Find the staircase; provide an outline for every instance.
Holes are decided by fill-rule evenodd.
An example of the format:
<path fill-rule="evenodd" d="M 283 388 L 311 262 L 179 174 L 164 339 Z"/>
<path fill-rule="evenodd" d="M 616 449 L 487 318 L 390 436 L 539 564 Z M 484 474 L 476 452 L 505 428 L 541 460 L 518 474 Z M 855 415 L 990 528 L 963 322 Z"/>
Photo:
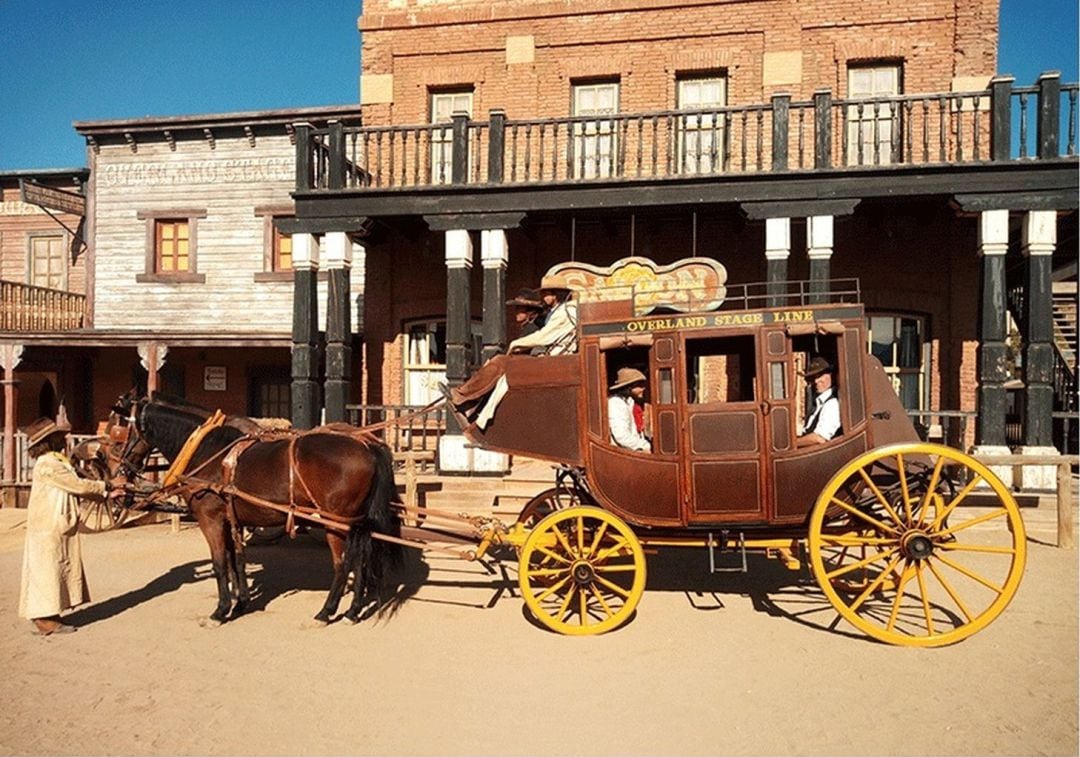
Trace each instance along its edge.
<path fill-rule="evenodd" d="M 435 473 L 421 474 L 416 477 L 416 498 L 418 506 L 474 516 L 496 517 L 511 523 L 526 503 L 536 495 L 555 485 L 555 471 L 552 463 L 514 456 L 510 473 L 504 476 L 462 476 L 440 475 Z M 404 476 L 398 475 L 399 491 L 406 500 Z"/>
<path fill-rule="evenodd" d="M 1076 376 L 1076 363 L 1078 338 L 1077 321 L 1077 301 L 1078 290 L 1076 281 L 1067 281 L 1063 282 L 1054 282 L 1052 291 L 1053 303 L 1054 338 L 1059 354 L 1072 375 Z"/>

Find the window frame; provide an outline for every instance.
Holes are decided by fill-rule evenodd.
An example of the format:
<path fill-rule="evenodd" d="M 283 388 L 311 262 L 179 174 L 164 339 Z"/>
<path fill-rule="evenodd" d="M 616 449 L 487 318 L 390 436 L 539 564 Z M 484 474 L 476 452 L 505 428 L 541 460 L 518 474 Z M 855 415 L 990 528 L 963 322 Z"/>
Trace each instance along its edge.
<path fill-rule="evenodd" d="M 410 361 L 411 345 L 411 330 L 417 326 L 427 326 L 427 333 L 437 333 L 438 329 L 431 330 L 431 327 L 443 323 L 445 335 L 446 316 L 432 316 L 428 317 L 412 318 L 403 321 L 401 329 L 402 340 L 401 359 L 402 370 L 401 397 L 402 405 L 413 407 L 422 407 L 437 398 L 438 392 L 428 399 L 412 401 L 409 378 L 415 373 L 442 373 L 442 380 L 445 381 L 446 363 L 414 363 Z M 474 355 L 478 356 L 482 347 L 482 321 L 470 318 L 470 330 L 473 343 Z M 444 352 L 446 347 L 445 342 L 443 346 Z"/>
<path fill-rule="evenodd" d="M 896 334 L 891 343 L 893 356 L 892 364 L 881 364 L 900 402 L 909 411 L 915 410 L 924 412 L 930 409 L 932 380 L 932 355 L 930 351 L 932 341 L 929 335 L 930 325 L 930 315 L 923 313 L 888 310 L 875 310 L 865 313 L 867 338 L 866 347 L 868 354 L 877 357 L 873 350 L 874 342 L 872 324 L 872 319 L 890 318 L 893 322 L 893 329 Z M 917 335 L 918 339 L 917 350 L 918 365 L 915 369 L 897 365 L 900 322 L 904 320 L 914 320 L 918 327 Z M 917 407 L 911 409 L 904 404 L 904 397 L 901 391 L 903 376 L 914 376 L 917 382 L 916 395 L 918 399 Z"/>
<path fill-rule="evenodd" d="M 262 218 L 263 226 L 263 270 L 254 273 L 253 281 L 257 283 L 284 281 L 292 282 L 294 278 L 294 268 L 290 267 L 286 269 L 279 268 L 277 258 L 277 241 L 279 237 L 292 236 L 280 234 L 273 221 L 282 218 L 291 218 L 295 216 L 295 210 L 289 206 L 255 207 L 255 216 Z"/>
<path fill-rule="evenodd" d="M 198 220 L 208 217 L 206 209 L 189 209 L 180 209 L 137 211 L 135 217 L 146 222 L 145 243 L 145 272 L 136 275 L 136 283 L 205 283 L 205 274 L 199 273 L 197 263 L 198 237 Z M 187 271 L 179 272 L 165 272 L 158 270 L 157 230 L 159 222 L 169 221 L 184 222 L 188 223 L 188 256 L 189 266 Z"/>
<path fill-rule="evenodd" d="M 453 130 L 444 125 L 453 123 L 452 114 L 461 110 L 452 107 L 452 98 L 468 96 L 468 106 L 466 111 L 471 120 L 475 105 L 475 88 L 470 85 L 457 87 L 443 87 L 428 90 L 428 121 L 433 127 L 430 135 L 429 162 L 429 173 L 430 183 L 434 185 L 447 185 L 452 183 L 453 175 Z M 436 101 L 440 98 L 451 98 L 451 108 L 447 121 L 436 121 L 437 106 Z M 471 154 L 471 140 L 467 149 L 466 165 L 470 164 Z M 435 172 L 437 165 L 441 168 L 440 173 Z"/>
<path fill-rule="evenodd" d="M 70 267 L 67 252 L 70 247 L 70 235 L 64 232 L 57 233 L 50 231 L 32 231 L 27 233 L 26 264 L 26 282 L 30 286 L 61 291 L 67 291 Z M 57 287 L 48 287 L 34 282 L 34 250 L 35 242 L 44 239 L 60 239 L 61 253 L 60 259 L 61 263 L 60 282 Z"/>
<path fill-rule="evenodd" d="M 568 147 L 572 157 L 570 179 L 609 179 L 620 177 L 618 126 L 617 120 L 621 112 L 621 78 L 617 76 L 570 81 L 570 112 L 572 118 L 593 118 L 594 122 L 573 121 Z M 602 113 L 598 110 L 594 113 L 582 113 L 578 110 L 579 96 L 587 89 L 597 89 L 602 87 L 614 87 L 614 106 L 610 113 Z M 608 145 L 608 155 L 606 163 L 598 149 L 602 141 Z M 587 158 L 586 144 L 594 144 L 594 157 Z M 602 124 L 605 116 L 609 116 L 607 125 Z M 588 132 L 589 127 L 595 128 L 595 132 Z"/>
<path fill-rule="evenodd" d="M 711 124 L 707 126 L 702 123 L 706 117 L 702 115 L 690 116 L 680 116 L 676 129 L 677 138 L 676 143 L 677 157 L 676 170 L 679 174 L 690 175 L 717 174 L 726 171 L 728 167 L 728 133 L 723 112 L 711 117 Z M 675 78 L 675 110 L 680 111 L 699 111 L 711 108 L 722 109 L 727 107 L 728 101 L 729 84 L 727 71 L 722 69 L 714 71 L 702 71 L 678 73 Z M 691 82 L 700 84 L 714 81 L 720 83 L 721 95 L 720 104 L 703 106 L 699 103 L 694 107 L 687 107 L 683 101 L 683 85 Z M 697 164 L 693 169 L 687 168 L 687 133 L 699 135 L 703 132 L 709 132 L 716 151 L 714 160 L 712 150 L 707 153 L 710 165 L 704 171 L 700 168 L 702 152 L 697 152 Z M 687 124 L 688 118 L 697 121 L 692 125 Z"/>
<path fill-rule="evenodd" d="M 903 161 L 901 108 L 890 107 L 889 114 L 873 114 L 873 104 L 868 115 L 865 110 L 859 118 L 859 106 L 850 102 L 864 100 L 872 103 L 883 98 L 893 98 L 901 96 L 904 92 L 902 60 L 884 59 L 883 60 L 849 61 L 846 66 L 845 99 L 849 102 L 845 115 L 847 142 L 847 154 L 845 160 L 846 166 L 879 166 L 894 165 Z M 870 94 L 852 94 L 852 77 L 855 72 L 870 72 L 875 79 L 877 73 L 886 70 L 894 73 L 895 91 L 887 94 L 876 93 L 872 84 Z M 862 161 L 859 160 L 859 143 L 869 142 L 869 155 L 864 148 Z M 883 140 L 880 127 L 874 124 L 889 124 L 888 137 Z M 877 131 L 878 161 L 874 160 L 874 135 L 875 127 Z M 892 147 L 894 142 L 901 145 L 900 155 L 893 155 Z M 862 138 L 868 128 L 870 135 L 868 141 Z"/>

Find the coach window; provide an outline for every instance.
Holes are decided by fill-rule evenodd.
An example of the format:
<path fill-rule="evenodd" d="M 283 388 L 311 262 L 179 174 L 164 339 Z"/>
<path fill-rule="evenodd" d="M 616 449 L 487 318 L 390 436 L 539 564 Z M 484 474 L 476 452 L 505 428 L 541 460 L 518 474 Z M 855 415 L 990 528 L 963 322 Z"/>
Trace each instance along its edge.
<path fill-rule="evenodd" d="M 197 239 L 198 219 L 206 217 L 206 210 L 201 210 L 137 211 L 137 218 L 146 222 L 146 265 L 145 272 L 136 276 L 136 281 L 143 283 L 205 283 L 205 276 L 197 271 Z"/>
<path fill-rule="evenodd" d="M 692 404 L 748 402 L 753 401 L 755 396 L 755 365 L 754 338 L 750 336 L 729 337 L 688 340 L 686 345 L 687 351 L 688 402 Z"/>

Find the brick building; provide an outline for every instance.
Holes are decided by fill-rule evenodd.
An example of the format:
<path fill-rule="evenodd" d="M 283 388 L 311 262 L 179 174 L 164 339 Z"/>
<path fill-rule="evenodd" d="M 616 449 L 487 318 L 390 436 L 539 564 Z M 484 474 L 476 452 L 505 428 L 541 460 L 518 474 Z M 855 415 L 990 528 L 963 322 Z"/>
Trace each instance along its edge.
<path fill-rule="evenodd" d="M 571 259 L 604 266 L 633 254 L 664 264 L 689 255 L 713 256 L 727 267 L 732 282 L 805 280 L 822 287 L 831 278 L 858 278 L 869 317 L 872 351 L 882 359 L 909 411 L 979 411 L 976 428 L 942 430 L 952 443 L 1045 448 L 1053 442 L 1052 412 L 1074 395 L 1075 359 L 1053 327 L 1051 291 L 1056 283 L 1076 293 L 1076 87 L 1049 73 L 1031 87 L 996 72 L 997 2 L 988 0 L 921 2 L 683 2 L 596 0 L 577 2 L 365 2 L 360 85 L 364 127 L 300 130 L 295 218 L 283 227 L 294 233 L 364 233 L 369 285 L 363 340 L 368 369 L 363 398 L 370 403 L 423 404 L 443 369 L 452 384 L 507 341 L 503 294 L 537 282 L 548 266 Z M 315 349 L 301 327 L 294 351 Z M 1007 385 L 1018 377 L 1025 388 L 1010 395 Z"/>

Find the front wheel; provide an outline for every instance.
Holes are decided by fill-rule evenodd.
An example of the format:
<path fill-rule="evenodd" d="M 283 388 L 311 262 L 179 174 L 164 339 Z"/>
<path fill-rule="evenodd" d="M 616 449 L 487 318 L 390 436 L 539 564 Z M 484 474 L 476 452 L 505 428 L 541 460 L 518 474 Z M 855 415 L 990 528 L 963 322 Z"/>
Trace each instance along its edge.
<path fill-rule="evenodd" d="M 933 647 L 955 643 L 984 628 L 1004 610 L 1017 590 L 1026 562 L 1026 533 L 1016 501 L 1001 481 L 985 466 L 959 451 L 939 444 L 899 444 L 872 450 L 855 459 L 834 476 L 822 491 L 810 516 L 809 547 L 811 564 L 816 580 L 836 610 L 855 627 L 877 640 L 899 645 Z"/>
<path fill-rule="evenodd" d="M 620 518 L 604 510 L 588 505 L 553 512 L 538 523 L 521 548 L 519 571 L 519 585 L 526 605 L 536 619 L 550 629 L 567 635 L 587 635 L 603 633 L 621 625 L 632 615 L 644 591 L 646 576 L 644 553 L 635 534 Z"/>

